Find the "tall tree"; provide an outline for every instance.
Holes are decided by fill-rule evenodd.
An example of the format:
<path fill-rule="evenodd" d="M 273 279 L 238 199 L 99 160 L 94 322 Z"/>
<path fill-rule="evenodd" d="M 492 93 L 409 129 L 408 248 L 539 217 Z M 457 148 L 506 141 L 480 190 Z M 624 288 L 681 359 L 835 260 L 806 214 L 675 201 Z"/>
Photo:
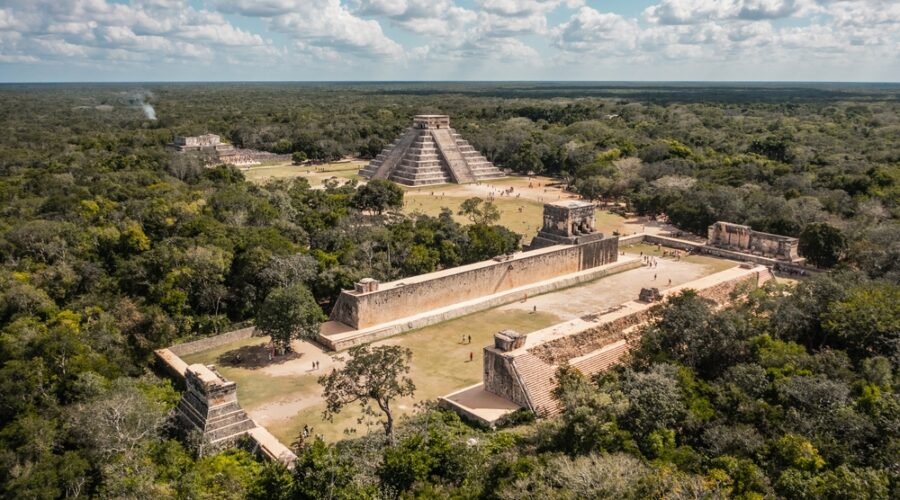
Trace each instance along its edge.
<path fill-rule="evenodd" d="M 287 348 L 293 339 L 313 339 L 318 333 L 320 324 L 326 319 L 324 314 L 307 288 L 301 284 L 297 284 L 286 287 L 277 288 L 270 292 L 262 306 L 257 318 L 257 329 L 270 336 L 274 344 Z"/>
<path fill-rule="evenodd" d="M 841 230 L 826 223 L 813 223 L 806 226 L 800 236 L 799 247 L 799 252 L 813 264 L 820 267 L 829 268 L 837 264 L 842 257 L 846 246 L 846 238 Z"/>
<path fill-rule="evenodd" d="M 496 223 L 500 218 L 500 211 L 493 202 L 483 200 L 479 197 L 473 197 L 467 199 L 461 203 L 458 215 L 465 215 L 471 221 L 476 224 L 483 224 L 488 225 Z"/>
<path fill-rule="evenodd" d="M 371 405 L 375 404 L 384 416 L 382 424 L 390 443 L 394 442 L 393 430 L 395 418 L 390 403 L 397 398 L 413 395 L 416 389 L 414 383 L 407 375 L 410 370 L 409 364 L 412 354 L 410 349 L 399 346 L 378 346 L 362 345 L 350 349 L 349 353 L 351 358 L 344 367 L 319 378 L 319 384 L 323 386 L 323 393 L 326 403 L 325 418 L 330 420 L 346 406 L 355 402 L 360 404 L 365 415 L 376 417 L 377 413 Z"/>
<path fill-rule="evenodd" d="M 351 201 L 352 206 L 360 210 L 368 210 L 380 214 L 389 209 L 402 209 L 404 192 L 402 188 L 392 181 L 381 179 L 372 179 L 366 184 L 358 188 Z"/>

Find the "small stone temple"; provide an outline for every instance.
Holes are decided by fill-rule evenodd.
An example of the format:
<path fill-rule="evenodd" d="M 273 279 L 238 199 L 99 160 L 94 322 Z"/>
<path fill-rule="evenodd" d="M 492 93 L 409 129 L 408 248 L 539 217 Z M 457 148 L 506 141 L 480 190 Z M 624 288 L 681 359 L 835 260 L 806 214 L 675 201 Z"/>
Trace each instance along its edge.
<path fill-rule="evenodd" d="M 709 227 L 707 244 L 714 247 L 743 252 L 795 263 L 801 263 L 805 260 L 798 254 L 799 240 L 796 238 L 754 231 L 748 226 L 719 221 Z"/>
<path fill-rule="evenodd" d="M 250 166 L 260 164 L 259 157 L 268 157 L 275 156 L 270 153 L 236 148 L 232 145 L 221 141 L 221 136 L 214 134 L 206 134 L 197 136 L 175 136 L 172 143 L 168 145 L 169 149 L 181 153 L 197 152 L 202 153 L 208 153 L 211 157 L 211 164 L 223 163 L 238 166 Z"/>
<path fill-rule="evenodd" d="M 532 241 L 529 248 L 533 249 L 560 244 L 577 244 L 602 239 L 604 235 L 595 231 L 595 206 L 591 203 L 578 200 L 567 200 L 545 204 L 543 210 L 543 225 L 539 232 Z"/>
<path fill-rule="evenodd" d="M 234 149 L 232 145 L 221 142 L 220 136 L 213 134 L 205 134 L 198 136 L 175 136 L 173 142 L 169 146 L 180 152 L 208 150 L 219 152 L 226 152 Z"/>
<path fill-rule="evenodd" d="M 449 115 L 415 115 L 412 127 L 408 128 L 398 139 L 387 147 L 360 172 L 362 177 L 388 179 L 401 184 L 415 186 L 448 183 L 471 183 L 488 179 L 503 177 L 503 173 L 476 150 L 454 130 L 450 126 Z"/>
<path fill-rule="evenodd" d="M 235 383 L 227 380 L 211 367 L 201 364 L 194 364 L 187 367 L 185 374 L 186 389 L 176 408 L 177 417 L 185 429 L 195 429 L 200 431 L 205 439 L 212 444 L 229 445 L 241 436 L 257 426 L 238 403 Z"/>

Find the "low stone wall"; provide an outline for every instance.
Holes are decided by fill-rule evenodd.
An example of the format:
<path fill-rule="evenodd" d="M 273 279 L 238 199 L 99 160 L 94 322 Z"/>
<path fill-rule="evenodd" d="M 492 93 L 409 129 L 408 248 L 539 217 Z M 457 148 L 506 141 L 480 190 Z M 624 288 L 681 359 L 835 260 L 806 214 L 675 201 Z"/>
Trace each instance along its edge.
<path fill-rule="evenodd" d="M 168 350 L 179 356 L 183 356 L 203 351 L 248 338 L 252 337 L 256 331 L 254 326 L 245 328 L 185 343 L 175 345 L 168 348 Z"/>
<path fill-rule="evenodd" d="M 342 291 L 331 313 L 331 318 L 357 329 L 361 329 L 415 315 L 427 311 L 521 287 L 530 284 L 581 271 L 616 261 L 618 256 L 618 237 L 611 237 L 579 245 L 561 246 L 520 253 L 507 260 L 490 260 L 384 284 L 377 291 L 367 292 Z"/>

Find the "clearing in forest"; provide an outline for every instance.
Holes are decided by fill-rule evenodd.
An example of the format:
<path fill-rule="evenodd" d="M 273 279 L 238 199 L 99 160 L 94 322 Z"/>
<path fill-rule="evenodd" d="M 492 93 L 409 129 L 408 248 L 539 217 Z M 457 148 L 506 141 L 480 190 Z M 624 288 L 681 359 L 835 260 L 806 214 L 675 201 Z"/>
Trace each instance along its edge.
<path fill-rule="evenodd" d="M 659 258 L 657 268 L 645 267 L 627 271 L 566 289 L 529 298 L 526 302 L 516 302 L 416 330 L 374 343 L 377 345 L 402 345 L 413 350 L 411 375 L 417 387 L 414 397 L 397 401 L 398 414 L 410 414 L 418 401 L 432 400 L 456 390 L 480 382 L 482 378 L 482 347 L 493 343 L 493 334 L 505 328 L 526 334 L 591 312 L 602 310 L 636 298 L 641 287 L 654 286 L 661 288 L 678 285 L 735 266 L 735 262 L 703 256 L 688 256 L 679 261 Z M 295 341 L 293 354 L 269 362 L 264 348 L 268 338 L 255 337 L 183 357 L 185 362 L 214 364 L 225 377 L 236 382 L 239 401 L 252 418 L 288 446 L 306 424 L 331 442 L 343 438 L 346 432 L 366 433 L 369 429 L 357 422 L 361 412 L 353 405 L 329 422 L 322 420 L 324 406 L 317 378 L 342 363 L 348 354 L 325 352 L 312 343 Z M 621 249 L 627 253 L 660 256 L 655 246 L 641 245 Z M 462 343 L 462 335 L 471 336 L 471 343 Z M 320 369 L 312 370 L 312 361 L 319 361 Z"/>

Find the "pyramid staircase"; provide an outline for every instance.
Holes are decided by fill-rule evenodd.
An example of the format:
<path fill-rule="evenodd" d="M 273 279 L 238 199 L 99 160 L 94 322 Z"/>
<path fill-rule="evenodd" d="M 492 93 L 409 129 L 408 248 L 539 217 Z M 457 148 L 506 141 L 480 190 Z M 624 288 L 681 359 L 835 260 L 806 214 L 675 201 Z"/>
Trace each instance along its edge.
<path fill-rule="evenodd" d="M 449 126 L 449 117 L 442 115 L 417 115 L 414 120 L 414 125 L 405 131 L 403 135 L 387 147 L 360 172 L 363 177 L 388 179 L 404 185 L 418 186 L 448 183 L 471 183 L 483 180 L 504 177 L 503 173 L 492 164 Z"/>

